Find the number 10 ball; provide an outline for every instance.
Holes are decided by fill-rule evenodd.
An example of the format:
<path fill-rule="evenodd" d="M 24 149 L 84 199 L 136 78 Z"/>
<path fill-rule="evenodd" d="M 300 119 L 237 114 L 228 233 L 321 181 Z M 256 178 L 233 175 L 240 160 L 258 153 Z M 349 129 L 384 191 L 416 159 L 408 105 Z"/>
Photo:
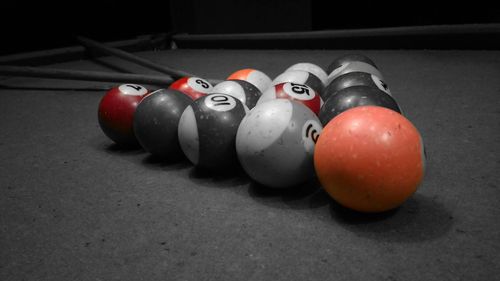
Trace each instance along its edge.
<path fill-rule="evenodd" d="M 221 173 L 234 168 L 237 163 L 235 144 L 236 133 L 241 121 L 248 110 L 244 104 L 239 100 L 229 95 L 223 94 L 212 94 L 198 99 L 185 109 L 180 119 L 178 127 L 178 136 L 179 142 L 183 151 L 186 156 L 195 166 Z"/>

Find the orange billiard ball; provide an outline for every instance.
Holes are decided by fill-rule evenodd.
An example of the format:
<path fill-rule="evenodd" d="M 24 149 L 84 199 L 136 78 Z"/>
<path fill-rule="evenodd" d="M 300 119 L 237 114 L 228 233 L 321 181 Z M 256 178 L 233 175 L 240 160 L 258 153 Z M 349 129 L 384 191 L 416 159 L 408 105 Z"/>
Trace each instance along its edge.
<path fill-rule="evenodd" d="M 424 147 L 420 133 L 412 123 L 402 115 L 392 110 L 376 106 L 362 106 L 345 111 L 330 121 L 323 130 L 317 141 L 314 154 L 314 164 L 319 181 L 330 196 L 340 204 L 351 209 L 362 212 L 383 212 L 398 207 L 416 191 L 423 178 L 425 170 L 425 162 Z"/>

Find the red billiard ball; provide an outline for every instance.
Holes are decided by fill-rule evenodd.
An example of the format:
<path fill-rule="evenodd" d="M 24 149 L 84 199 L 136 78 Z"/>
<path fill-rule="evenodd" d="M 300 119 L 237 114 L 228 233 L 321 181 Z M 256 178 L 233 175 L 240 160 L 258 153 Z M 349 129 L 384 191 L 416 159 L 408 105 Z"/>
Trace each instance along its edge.
<path fill-rule="evenodd" d="M 116 144 L 127 147 L 137 146 L 138 144 L 133 131 L 133 117 L 137 106 L 144 96 L 150 92 L 145 87 L 134 84 L 123 84 L 108 91 L 103 97 L 100 102 L 98 110 L 98 120 L 101 128 L 105 135 L 115 142 Z"/>
<path fill-rule="evenodd" d="M 201 97 L 208 95 L 212 91 L 213 87 L 207 80 L 197 77 L 184 77 L 179 79 L 170 85 L 169 88 L 170 89 L 179 91 L 189 96 L 193 101 Z"/>

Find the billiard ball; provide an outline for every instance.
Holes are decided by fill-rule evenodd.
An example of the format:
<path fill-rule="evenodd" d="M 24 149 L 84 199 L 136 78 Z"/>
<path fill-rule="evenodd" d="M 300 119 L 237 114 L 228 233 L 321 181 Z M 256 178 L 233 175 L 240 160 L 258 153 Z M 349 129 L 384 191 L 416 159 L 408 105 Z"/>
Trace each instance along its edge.
<path fill-rule="evenodd" d="M 309 72 L 313 74 L 320 79 L 323 84 L 323 86 L 327 87 L 328 76 L 326 72 L 322 68 L 315 64 L 304 62 L 300 63 L 297 63 L 291 66 L 285 70 L 285 72 L 295 70 L 301 70 Z"/>
<path fill-rule="evenodd" d="M 213 87 L 207 80 L 197 77 L 184 77 L 177 80 L 169 86 L 169 89 L 180 91 L 188 96 L 193 100 L 195 100 L 210 93 Z"/>
<path fill-rule="evenodd" d="M 328 82 L 330 83 L 335 79 L 338 77 L 347 73 L 354 72 L 364 72 L 372 74 L 378 77 L 383 80 L 384 79 L 382 74 L 378 69 L 367 63 L 363 62 L 353 61 L 355 62 L 348 62 L 341 65 L 330 73 L 328 77 Z"/>
<path fill-rule="evenodd" d="M 263 72 L 262 71 L 250 68 L 246 68 L 248 69 L 242 69 L 235 72 L 228 76 L 226 80 L 243 80 L 248 82 L 252 84 L 258 88 L 261 92 L 264 92 L 270 86 L 272 81 L 271 80 L 268 75 L 267 75 Z"/>
<path fill-rule="evenodd" d="M 272 81 L 272 85 L 275 85 L 287 82 L 295 83 L 300 84 L 304 84 L 310 87 L 317 93 L 320 95 L 323 90 L 324 90 L 324 86 L 320 79 L 315 75 L 309 72 L 302 70 L 291 70 L 283 73 L 278 76 Z"/>
<path fill-rule="evenodd" d="M 322 101 L 319 95 L 310 87 L 306 85 L 302 84 L 293 83 L 285 82 L 287 83 L 282 83 L 272 86 L 267 91 L 263 93 L 262 97 L 259 99 L 258 104 L 266 102 L 270 100 L 277 99 L 287 99 L 296 101 L 303 104 L 311 110 L 317 115 L 319 112 L 322 105 Z"/>
<path fill-rule="evenodd" d="M 327 100 L 330 96 L 343 89 L 354 86 L 365 86 L 374 87 L 379 89 L 391 95 L 388 85 L 382 80 L 376 76 L 372 74 L 364 72 L 351 72 L 343 75 L 339 76 L 333 80 L 323 92 L 322 96 L 323 100 Z"/>
<path fill-rule="evenodd" d="M 224 81 L 216 85 L 211 92 L 212 93 L 227 94 L 232 96 L 238 99 L 243 103 L 250 109 L 254 107 L 262 94 L 258 88 L 249 82 L 242 80 L 227 80 L 229 81 Z"/>
<path fill-rule="evenodd" d="M 248 109 L 241 101 L 232 96 L 224 94 L 211 94 L 195 101 L 183 111 L 178 127 L 178 137 L 182 150 L 187 157 L 195 166 L 208 170 L 220 173 L 224 173 L 233 169 L 238 166 L 235 145 L 236 134 L 241 121 L 246 114 Z"/>
<path fill-rule="evenodd" d="M 160 89 L 148 95 L 139 103 L 134 117 L 133 128 L 140 145 L 147 151 L 157 157 L 167 160 L 178 160 L 182 154 L 178 141 L 177 134 L 178 124 L 182 113 L 187 106 L 191 104 L 192 100 L 188 96 L 181 92 L 170 89 Z"/>
<path fill-rule="evenodd" d="M 142 86 L 134 84 L 123 84 L 108 91 L 101 99 L 98 109 L 98 122 L 104 134 L 117 144 L 126 147 L 133 147 L 138 145 L 133 129 L 133 117 L 137 106 L 144 96 L 148 94 L 148 90 Z"/>
<path fill-rule="evenodd" d="M 313 160 L 314 146 L 322 127 L 316 115 L 302 104 L 286 99 L 276 99 L 258 105 L 247 114 L 241 123 L 236 136 L 236 149 L 239 161 L 247 174 L 255 181 L 265 186 L 276 188 L 284 188 L 296 186 L 306 182 L 314 176 Z"/>
<path fill-rule="evenodd" d="M 344 64 L 357 61 L 358 62 L 363 62 L 371 65 L 376 68 L 377 68 L 376 64 L 368 57 L 364 55 L 360 54 L 347 54 L 337 58 L 333 61 L 331 63 L 328 67 L 327 70 L 327 74 L 330 74 L 331 72 L 339 67 Z"/>
<path fill-rule="evenodd" d="M 425 162 L 424 147 L 420 133 L 411 122 L 402 115 L 392 110 L 376 106 L 361 106 L 344 112 L 335 118 L 325 127 L 316 144 L 314 155 L 314 165 L 317 176 L 323 188 L 332 198 L 345 207 L 361 212 L 381 212 L 393 209 L 399 206 L 416 191 L 423 178 L 425 171 Z"/>
<path fill-rule="evenodd" d="M 319 115 L 319 117 L 323 125 L 325 125 L 332 119 L 343 112 L 349 109 L 360 106 L 369 105 L 382 106 L 397 112 L 401 114 L 401 109 L 395 100 L 388 94 L 376 88 L 365 86 L 354 86 L 352 87 L 346 88 L 339 91 L 334 95 L 330 96 L 321 108 Z"/>

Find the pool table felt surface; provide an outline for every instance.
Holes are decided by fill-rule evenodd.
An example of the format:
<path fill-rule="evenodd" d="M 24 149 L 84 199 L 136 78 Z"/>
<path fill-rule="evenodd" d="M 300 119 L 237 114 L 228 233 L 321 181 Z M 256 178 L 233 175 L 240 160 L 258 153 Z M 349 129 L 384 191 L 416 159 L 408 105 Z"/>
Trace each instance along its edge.
<path fill-rule="evenodd" d="M 97 121 L 97 106 L 104 91 L 69 90 L 64 88 L 109 87 L 115 83 L 105 83 L 24 78 L 4 78 L 0 83 L 20 89 L 0 89 L 0 252 L 0 280 L 386 280 L 487 280 L 500 275 L 500 136 L 500 51 L 364 50 L 178 50 L 137 53 L 145 58 L 206 77 L 223 79 L 236 70 L 247 67 L 258 68 L 273 78 L 293 63 L 307 61 L 326 67 L 337 56 L 353 52 L 364 53 L 375 61 L 405 114 L 422 133 L 428 157 L 425 179 L 416 193 L 397 210 L 383 214 L 363 216 L 340 207 L 314 182 L 294 190 L 270 190 L 254 183 L 241 171 L 226 175 L 212 175 L 198 171 L 186 160 L 170 163 L 160 162 L 141 150 L 122 150 L 103 135 Z M 122 70 L 143 73 L 155 72 L 118 59 L 107 57 L 98 60 L 82 60 L 50 66 L 60 68 L 109 71 Z M 60 88 L 48 91 L 45 87 Z"/>

